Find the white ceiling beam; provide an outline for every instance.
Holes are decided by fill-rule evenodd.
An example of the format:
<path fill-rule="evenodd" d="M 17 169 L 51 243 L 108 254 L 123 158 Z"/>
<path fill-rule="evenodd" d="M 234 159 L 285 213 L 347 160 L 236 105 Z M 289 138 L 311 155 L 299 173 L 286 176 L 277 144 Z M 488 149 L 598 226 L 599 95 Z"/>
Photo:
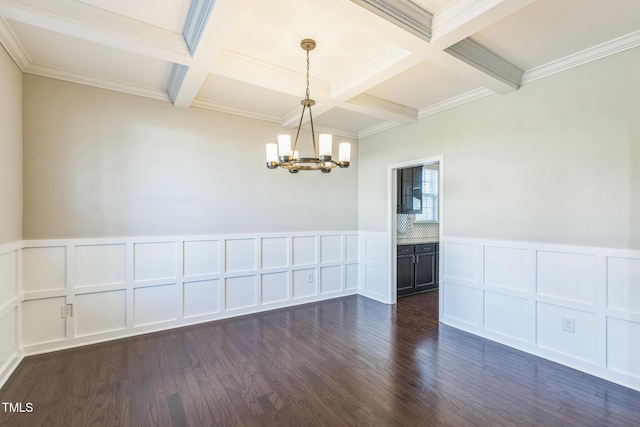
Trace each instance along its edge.
<path fill-rule="evenodd" d="M 439 50 L 443 50 L 476 33 L 502 20 L 517 11 L 534 2 L 536 0 L 459 0 L 446 9 L 435 15 L 433 19 L 431 45 Z"/>
<path fill-rule="evenodd" d="M 232 51 L 224 50 L 216 59 L 210 70 L 213 74 L 240 81 L 260 87 L 299 97 L 304 96 L 304 88 L 305 74 Z M 312 95 L 324 100 L 331 96 L 331 87 L 329 83 L 323 80 L 311 77 L 310 85 L 313 89 Z"/>
<path fill-rule="evenodd" d="M 509 15 L 533 2 L 535 0 L 460 0 L 432 18 L 430 42 L 409 50 L 422 60 L 433 63 L 462 77 L 478 83 L 497 93 L 505 93 L 517 89 L 523 72 L 475 42 L 464 41 L 471 35 L 503 19 Z M 399 15 L 406 9 L 406 1 L 394 0 L 350 0 L 356 3 L 383 3 L 389 9 L 396 9 Z M 445 55 L 441 54 L 456 44 L 459 44 Z M 397 27 L 406 31 L 406 24 Z M 369 5 L 366 9 L 370 10 L 373 6 Z M 454 54 L 453 59 L 447 54 Z M 378 11 L 377 16 L 383 15 Z M 394 21 L 388 18 L 389 23 Z"/>
<path fill-rule="evenodd" d="M 235 27 L 248 0 L 204 0 L 193 2 L 185 29 L 192 29 L 185 35 L 193 55 L 190 66 L 174 65 L 168 89 L 169 94 L 175 105 L 181 107 L 189 107 L 194 100 L 209 74 L 212 65 L 217 56 L 223 51 L 226 42 Z"/>
<path fill-rule="evenodd" d="M 395 122 L 408 123 L 419 114 L 405 106 L 404 114 L 399 113 L 397 104 L 371 101 L 366 91 L 424 61 L 430 62 L 484 88 L 489 92 L 506 93 L 517 89 L 522 75 L 519 69 L 475 42 L 467 39 L 471 35 L 511 14 L 535 0 L 461 0 L 432 19 L 431 43 L 425 43 L 426 37 L 406 28 L 409 21 L 401 22 L 407 14 L 410 2 L 395 0 L 351 0 L 351 5 L 345 4 L 341 11 L 355 21 L 372 20 L 370 25 L 380 29 L 391 43 L 383 52 L 332 84 L 331 97 L 323 99 L 314 106 L 315 117 L 337 107 L 368 114 Z M 283 126 L 296 127 L 300 118 L 300 110 L 296 107 L 283 117 Z M 337 6 L 338 0 L 324 0 Z M 302 122 L 309 121 L 307 116 Z"/>
<path fill-rule="evenodd" d="M 342 104 L 341 107 L 349 110 L 395 122 L 404 124 L 416 122 L 418 119 L 418 110 L 407 106 L 396 103 L 364 93 L 359 95 Z"/>
<path fill-rule="evenodd" d="M 432 14 L 416 4 L 410 1 L 402 0 L 350 0 L 375 14 L 426 41 L 430 41 L 432 34 Z"/>
<path fill-rule="evenodd" d="M 363 74 L 351 73 L 336 84 L 338 88 L 331 90 L 331 96 L 317 103 L 314 107 L 314 112 L 317 116 L 337 107 L 343 107 L 350 110 L 356 108 L 356 106 L 345 104 L 350 100 L 394 76 L 418 64 L 422 59 L 416 56 L 406 55 L 402 59 L 391 63 L 382 69 L 361 70 Z M 283 121 L 283 126 L 293 126 L 294 115 L 288 114 Z M 397 112 L 393 109 L 387 113 L 394 116 Z M 377 114 L 380 114 L 380 103 L 376 108 Z M 307 121 L 306 117 L 303 122 Z"/>
<path fill-rule="evenodd" d="M 187 65 L 192 60 L 182 35 L 153 25 L 142 22 L 96 7 L 78 1 L 66 0 L 0 0 L 0 15 L 9 19 L 63 34 L 169 62 Z"/>
<path fill-rule="evenodd" d="M 450 54 L 469 65 L 494 78 L 503 83 L 505 85 L 498 85 L 496 92 L 501 93 L 509 92 L 513 89 L 518 89 L 524 72 L 494 53 L 485 48 L 468 37 L 444 50 Z M 500 86 L 506 86 L 502 92 Z"/>

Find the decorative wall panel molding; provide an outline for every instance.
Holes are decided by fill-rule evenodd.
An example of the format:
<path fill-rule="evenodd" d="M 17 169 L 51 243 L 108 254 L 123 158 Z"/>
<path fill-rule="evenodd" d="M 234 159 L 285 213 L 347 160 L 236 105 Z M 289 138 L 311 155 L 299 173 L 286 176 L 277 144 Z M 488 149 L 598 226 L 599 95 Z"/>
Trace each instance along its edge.
<path fill-rule="evenodd" d="M 387 248 L 389 240 L 387 233 L 379 232 L 360 232 L 359 252 L 362 260 L 360 266 L 359 275 L 362 279 L 358 287 L 358 293 L 384 303 L 393 303 L 395 295 L 395 289 L 391 290 L 390 270 L 388 252 Z"/>
<path fill-rule="evenodd" d="M 22 289 L 21 284 L 22 266 L 22 241 L 17 243 L 0 245 L 0 388 L 3 385 L 20 362 L 23 356 L 21 348 L 22 344 Z"/>
<path fill-rule="evenodd" d="M 441 277 L 441 293 L 443 301 L 441 321 L 447 324 L 640 391 L 640 259 L 640 251 L 634 251 L 521 242 L 503 242 L 456 238 L 445 238 L 441 243 L 441 254 L 444 258 L 444 273 Z"/>
<path fill-rule="evenodd" d="M 324 232 L 133 238 L 85 239 L 26 241 L 23 248 L 0 255 L 0 296 L 23 295 L 16 290 L 18 257 L 23 257 L 24 281 L 24 301 L 0 312 L 0 329 L 5 345 L 0 347 L 1 364 L 18 352 L 18 341 L 9 337 L 18 333 L 23 341 L 22 351 L 27 354 L 39 353 L 276 308 L 358 293 L 358 232 Z M 14 324 L 21 306 L 20 329 Z M 71 311 L 65 314 L 65 306 Z"/>

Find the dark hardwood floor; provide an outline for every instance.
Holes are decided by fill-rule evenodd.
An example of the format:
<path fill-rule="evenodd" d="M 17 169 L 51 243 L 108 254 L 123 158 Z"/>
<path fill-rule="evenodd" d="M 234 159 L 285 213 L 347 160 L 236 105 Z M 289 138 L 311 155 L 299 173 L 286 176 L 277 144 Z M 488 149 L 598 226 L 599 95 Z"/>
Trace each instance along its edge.
<path fill-rule="evenodd" d="M 437 323 L 437 291 L 399 299 L 397 306 L 389 306 L 358 296 L 354 296 L 162 332 L 80 348 L 26 358 L 0 392 L 0 402 L 31 402 L 34 410 L 29 413 L 6 413 L 0 408 L 0 426 L 228 426 L 433 426 L 640 426 L 640 393 Z"/>

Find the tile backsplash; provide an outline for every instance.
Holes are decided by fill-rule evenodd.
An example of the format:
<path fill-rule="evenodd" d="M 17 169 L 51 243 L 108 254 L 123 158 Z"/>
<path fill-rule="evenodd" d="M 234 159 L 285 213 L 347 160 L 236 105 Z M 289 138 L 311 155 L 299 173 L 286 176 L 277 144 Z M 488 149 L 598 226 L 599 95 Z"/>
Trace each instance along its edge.
<path fill-rule="evenodd" d="M 397 227 L 397 244 L 405 244 L 433 242 L 437 242 L 439 238 L 439 223 L 414 223 L 415 215 L 409 214 L 397 214 L 396 229 Z"/>

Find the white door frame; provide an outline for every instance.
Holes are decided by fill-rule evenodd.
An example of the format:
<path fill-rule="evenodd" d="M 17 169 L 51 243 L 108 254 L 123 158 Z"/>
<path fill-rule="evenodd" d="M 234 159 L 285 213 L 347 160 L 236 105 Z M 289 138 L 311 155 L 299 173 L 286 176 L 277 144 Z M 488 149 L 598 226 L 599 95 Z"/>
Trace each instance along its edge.
<path fill-rule="evenodd" d="M 397 270 L 396 265 L 397 249 L 396 244 L 397 240 L 396 229 L 397 199 L 397 169 L 433 163 L 439 163 L 439 198 L 438 202 L 439 210 L 439 242 L 443 240 L 444 220 L 443 212 L 444 210 L 444 178 L 444 155 L 435 156 L 398 163 L 388 165 L 387 174 L 387 226 L 388 244 L 387 248 L 388 260 L 388 279 L 387 300 L 391 305 L 397 302 Z M 443 273 L 443 262 L 444 258 L 441 243 L 439 249 L 439 276 L 442 277 Z M 439 292 L 439 318 L 442 318 L 443 304 L 443 292 Z"/>

